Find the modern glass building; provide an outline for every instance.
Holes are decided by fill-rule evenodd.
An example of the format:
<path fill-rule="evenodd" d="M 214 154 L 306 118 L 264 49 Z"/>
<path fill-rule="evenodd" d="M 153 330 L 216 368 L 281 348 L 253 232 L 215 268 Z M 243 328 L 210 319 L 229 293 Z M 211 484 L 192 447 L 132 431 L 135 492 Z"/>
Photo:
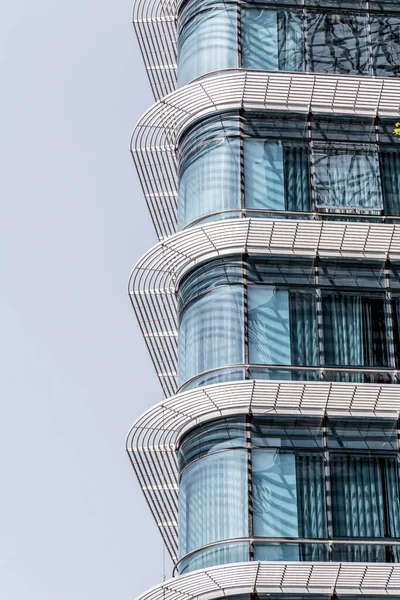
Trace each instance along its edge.
<path fill-rule="evenodd" d="M 137 420 L 128 435 L 127 449 L 142 489 L 174 565 L 172 578 L 142 595 L 141 600 L 273 599 L 282 600 L 397 596 L 400 600 L 400 139 L 392 133 L 400 112 L 400 0 L 135 0 L 134 24 L 156 102 L 137 123 L 132 139 L 132 154 L 159 241 L 135 266 L 129 282 L 129 295 L 165 397 Z"/>

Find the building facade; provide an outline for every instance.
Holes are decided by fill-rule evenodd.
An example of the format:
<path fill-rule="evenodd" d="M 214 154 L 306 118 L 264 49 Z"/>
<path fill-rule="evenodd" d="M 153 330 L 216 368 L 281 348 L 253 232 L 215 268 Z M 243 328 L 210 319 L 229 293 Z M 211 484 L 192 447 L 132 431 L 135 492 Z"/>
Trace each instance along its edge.
<path fill-rule="evenodd" d="M 225 0 L 135 0 L 134 25 L 156 102 L 137 123 L 132 138 L 132 154 L 159 241 L 135 266 L 129 282 L 129 295 L 166 399 L 136 420 L 127 439 L 127 450 L 142 489 L 175 567 L 171 578 L 143 595 L 141 600 L 174 600 L 270 597 L 278 599 L 400 595 L 400 483 L 399 479 L 400 399 L 400 139 L 392 132 L 400 113 L 400 0 Z"/>

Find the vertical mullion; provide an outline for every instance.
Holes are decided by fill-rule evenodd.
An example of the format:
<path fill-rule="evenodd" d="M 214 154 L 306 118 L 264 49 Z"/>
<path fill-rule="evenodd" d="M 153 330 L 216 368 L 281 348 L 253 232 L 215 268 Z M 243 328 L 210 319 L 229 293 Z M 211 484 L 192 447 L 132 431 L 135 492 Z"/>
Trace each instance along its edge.
<path fill-rule="evenodd" d="M 244 124 L 245 116 L 242 107 L 239 111 L 239 128 L 240 162 L 240 200 L 241 218 L 246 216 L 244 211 L 245 209 L 245 176 L 244 159 L 245 161 L 244 152 Z"/>
<path fill-rule="evenodd" d="M 369 49 L 370 61 L 371 67 L 370 74 L 374 76 L 375 74 L 375 68 L 373 52 L 372 43 L 371 21 L 371 11 L 370 0 L 366 0 L 367 22 L 368 31 L 369 43 Z"/>
<path fill-rule="evenodd" d="M 238 2 L 237 5 L 237 42 L 238 64 L 238 68 L 241 69 L 242 67 L 242 42 L 241 44 L 242 38 L 242 26 L 241 15 L 242 7 L 240 2 Z"/>
<path fill-rule="evenodd" d="M 252 420 L 252 416 L 250 412 L 246 416 L 246 439 L 247 455 L 248 477 L 248 526 L 249 548 L 249 555 L 250 561 L 254 561 L 253 533 L 253 507 L 252 474 L 252 443 L 251 436 Z"/>
<path fill-rule="evenodd" d="M 242 266 L 243 288 L 243 309 L 244 313 L 243 317 L 244 329 L 244 359 L 245 379 L 250 379 L 249 364 L 249 346 L 248 323 L 248 290 L 247 267 L 247 255 L 245 252 L 242 256 Z"/>
<path fill-rule="evenodd" d="M 390 285 L 390 278 L 389 273 L 390 265 L 390 261 L 386 260 L 384 265 L 385 273 L 385 285 L 386 289 L 385 298 L 385 321 L 387 329 L 388 347 L 388 351 L 389 365 L 394 371 L 396 368 L 396 356 L 394 338 L 394 327 L 393 304 L 393 300 L 392 291 Z"/>
<path fill-rule="evenodd" d="M 322 421 L 323 431 L 323 447 L 324 465 L 325 487 L 325 495 L 326 517 L 327 536 L 329 540 L 333 540 L 333 528 L 332 509 L 331 488 L 330 465 L 330 457 L 328 447 L 328 420 L 326 414 L 325 414 Z M 330 562 L 332 559 L 332 547 L 330 543 L 328 545 L 328 555 Z"/>
<path fill-rule="evenodd" d="M 312 149 L 313 145 L 312 138 L 312 131 L 311 126 L 312 114 L 310 110 L 307 115 L 307 135 L 309 158 L 309 164 L 310 174 L 309 172 L 310 180 L 311 202 L 311 210 L 314 214 L 314 217 L 317 211 L 316 206 L 315 181 L 314 171 L 313 156 Z"/>
<path fill-rule="evenodd" d="M 318 347 L 319 367 L 320 379 L 323 380 L 323 371 L 321 367 L 323 367 L 325 363 L 324 358 L 324 347 L 323 326 L 322 303 L 322 295 L 320 287 L 319 272 L 319 259 L 317 255 L 314 259 L 313 270 L 314 268 L 315 288 L 315 297 L 316 307 L 317 325 Z"/>

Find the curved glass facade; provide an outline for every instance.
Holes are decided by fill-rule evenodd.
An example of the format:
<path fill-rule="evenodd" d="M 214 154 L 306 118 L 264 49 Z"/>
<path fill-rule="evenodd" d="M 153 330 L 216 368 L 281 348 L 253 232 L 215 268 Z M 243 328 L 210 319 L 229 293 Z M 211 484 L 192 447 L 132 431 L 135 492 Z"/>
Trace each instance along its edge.
<path fill-rule="evenodd" d="M 234 256 L 214 260 L 199 266 L 182 281 L 179 290 L 179 384 L 185 389 L 223 381 L 242 379 L 278 379 L 390 383 L 399 383 L 396 369 L 400 368 L 399 356 L 400 290 L 399 263 L 358 260 L 300 259 L 270 256 L 255 258 Z"/>
<path fill-rule="evenodd" d="M 338 0 L 321 1 L 307 0 L 303 3 L 292 0 L 278 2 L 274 0 L 217 3 L 205 0 L 200 3 L 190 0 L 181 5 L 179 17 L 178 64 L 178 85 L 184 85 L 195 78 L 215 70 L 242 67 L 248 69 L 312 72 L 360 76 L 369 75 L 388 77 L 400 76 L 400 9 L 398 4 L 360 0 L 345 2 Z"/>
<path fill-rule="evenodd" d="M 179 153 L 178 229 L 210 220 L 247 216 L 280 218 L 347 219 L 394 222 L 400 219 L 400 139 L 393 134 L 393 120 L 297 114 L 270 111 L 261 113 L 224 113 L 212 116 L 195 125 L 180 138 Z"/>
<path fill-rule="evenodd" d="M 398 425 L 397 420 L 331 419 L 240 415 L 207 422 L 186 434 L 180 445 L 179 549 L 182 559 L 179 564 L 180 573 L 223 563 L 252 560 L 390 562 L 400 562 L 400 507 Z"/>

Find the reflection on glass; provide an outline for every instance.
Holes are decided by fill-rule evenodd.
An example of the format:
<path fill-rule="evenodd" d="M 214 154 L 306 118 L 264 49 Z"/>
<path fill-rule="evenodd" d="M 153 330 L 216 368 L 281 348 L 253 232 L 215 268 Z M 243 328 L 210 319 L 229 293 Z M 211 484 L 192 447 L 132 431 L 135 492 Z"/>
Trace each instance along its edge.
<path fill-rule="evenodd" d="M 331 457 L 331 475 L 333 522 L 333 533 L 335 537 L 356 538 L 371 538 L 398 537 L 400 533 L 399 496 L 398 465 L 396 456 L 373 456 L 341 455 Z M 349 545 L 347 549 L 347 560 L 354 560 L 352 556 L 363 556 L 365 560 L 370 560 L 374 561 L 385 560 L 382 555 L 383 547 L 377 546 L 353 546 Z M 344 548 L 338 548 L 343 555 Z"/>
<path fill-rule="evenodd" d="M 249 286 L 248 294 L 249 360 L 251 364 L 276 364 L 287 365 L 292 364 L 305 366 L 318 364 L 318 340 L 315 298 L 312 293 L 292 291 L 266 286 Z"/>
<path fill-rule="evenodd" d="M 257 209 L 301 211 L 309 211 L 311 206 L 309 156 L 307 143 L 284 141 L 274 141 L 262 139 L 245 139 L 244 145 L 245 208 Z"/>
<path fill-rule="evenodd" d="M 329 560 L 329 552 L 327 544 L 298 543 L 276 542 L 258 542 L 254 544 L 254 560 L 267 561 L 311 561 L 316 562 Z"/>
<path fill-rule="evenodd" d="M 236 8 L 216 6 L 212 9 L 199 13 L 186 23 L 179 37 L 178 52 L 178 85 L 182 86 L 201 75 L 219 69 L 238 67 L 237 38 L 237 29 Z"/>
<path fill-rule="evenodd" d="M 373 51 L 374 71 L 377 76 L 387 77 L 400 75 L 400 16 L 371 15 L 371 33 L 373 41 Z"/>
<path fill-rule="evenodd" d="M 251 364 L 291 364 L 290 332 L 289 323 L 289 296 L 287 291 L 269 286 L 252 286 L 248 292 L 248 317 L 249 339 L 249 360 Z"/>
<path fill-rule="evenodd" d="M 317 208 L 334 209 L 368 209 L 379 210 L 383 209 L 379 171 L 378 151 L 371 146 L 363 145 L 356 146 L 352 145 L 328 144 L 314 143 L 312 149 L 316 202 Z"/>
<path fill-rule="evenodd" d="M 179 329 L 179 381 L 182 383 L 201 372 L 226 365 L 243 364 L 244 360 L 244 318 L 243 289 L 237 286 L 218 288 L 200 297 L 186 308 L 182 316 Z"/>
<path fill-rule="evenodd" d="M 223 452 L 209 455 L 193 463 L 184 470 L 181 477 L 179 499 L 179 551 L 181 556 L 204 545 L 220 540 L 232 538 L 244 537 L 248 536 L 247 450 L 228 450 Z"/>
<path fill-rule="evenodd" d="M 380 160 L 382 177 L 383 193 L 385 207 L 385 213 L 391 215 L 400 215 L 400 147 L 395 148 L 382 148 L 380 151 Z"/>
<path fill-rule="evenodd" d="M 295 10 L 289 11 L 265 9 L 243 8 L 241 17 L 242 35 L 242 63 L 245 68 L 269 70 L 305 71 L 302 20 L 302 13 Z"/>
<path fill-rule="evenodd" d="M 316 72 L 359 75 L 371 75 L 370 50 L 371 45 L 368 30 L 368 15 L 345 13 L 340 14 L 330 13 L 317 13 L 310 11 L 306 13 L 306 38 L 309 51 L 309 71 Z"/>
<path fill-rule="evenodd" d="M 325 521 L 325 491 L 322 455 L 316 454 L 281 452 L 277 449 L 253 450 L 253 527 L 255 535 L 264 537 L 307 538 L 323 538 L 326 534 Z"/>
<path fill-rule="evenodd" d="M 384 297 L 374 296 L 363 296 L 359 294 L 351 294 L 323 292 L 322 296 L 323 306 L 323 322 L 325 360 L 327 365 L 369 366 L 374 367 L 387 366 L 388 362 L 387 340 L 385 316 L 385 304 Z"/>
<path fill-rule="evenodd" d="M 190 556 L 181 562 L 179 566 L 179 573 L 182 574 L 216 565 L 248 561 L 249 559 L 249 542 L 236 542 L 234 543 L 223 544 L 201 550 Z"/>
<path fill-rule="evenodd" d="M 187 224 L 204 215 L 230 209 L 240 208 L 240 144 L 239 139 L 228 139 L 217 141 L 202 146 L 192 154 L 190 158 L 186 160 L 180 176 L 178 195 L 178 228 L 182 229 Z"/>

